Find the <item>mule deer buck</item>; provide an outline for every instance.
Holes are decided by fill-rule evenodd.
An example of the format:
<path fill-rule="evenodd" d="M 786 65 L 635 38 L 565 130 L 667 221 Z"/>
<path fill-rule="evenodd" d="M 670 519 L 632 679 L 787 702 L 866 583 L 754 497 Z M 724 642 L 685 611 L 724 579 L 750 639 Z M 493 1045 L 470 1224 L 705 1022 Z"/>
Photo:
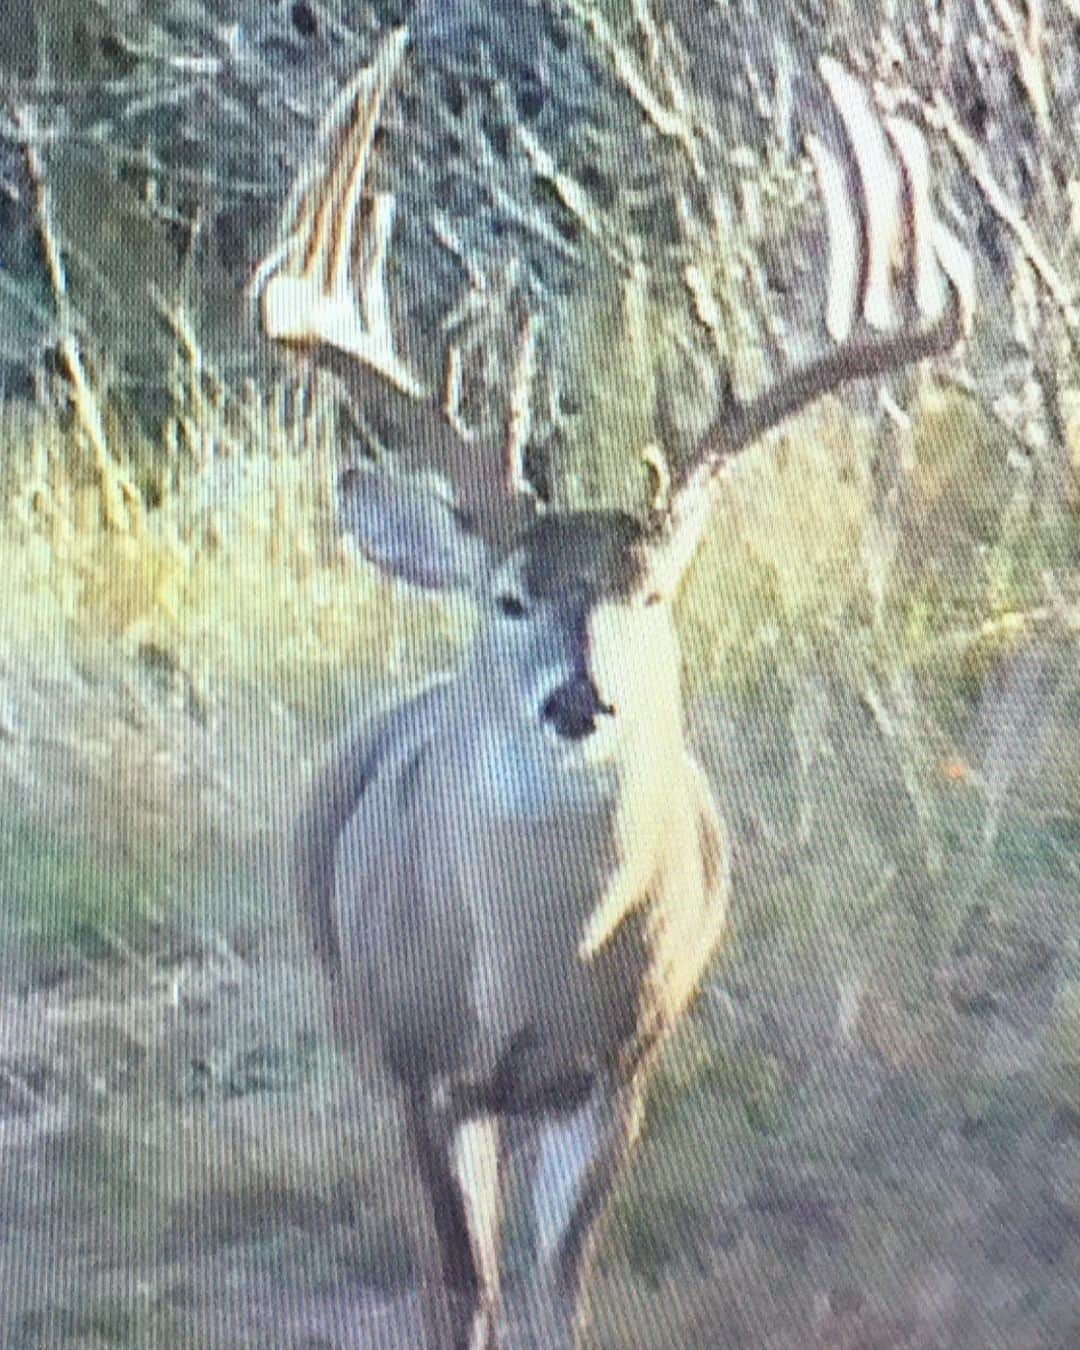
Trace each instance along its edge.
<path fill-rule="evenodd" d="M 429 1201 L 440 1265 L 426 1321 L 433 1346 L 570 1345 L 582 1331 L 588 1270 L 600 1221 L 638 1133 L 648 1071 L 664 1038 L 690 1004 L 721 942 L 728 898 L 729 851 L 707 779 L 686 743 L 672 600 L 695 553 L 727 461 L 793 412 L 848 381 L 875 378 L 952 347 L 962 337 L 971 265 L 962 247 L 931 212 L 926 147 L 912 124 L 879 117 L 863 88 L 834 60 L 820 66 L 844 133 L 840 158 L 817 139 L 807 143 L 825 204 L 830 242 L 829 348 L 750 402 L 728 407 L 702 439 L 694 462 L 641 519 L 613 510 L 546 510 L 527 479 L 516 435 L 493 447 L 472 442 L 453 450 L 455 498 L 422 477 L 367 463 L 346 470 L 339 484 L 340 517 L 363 554 L 393 576 L 420 587 L 469 591 L 480 619 L 461 669 L 373 721 L 316 784 L 295 840 L 299 892 L 329 981 L 337 1022 L 399 1086 L 417 1170 Z M 381 275 L 394 211 L 391 197 L 360 200 L 378 107 L 405 48 L 399 33 L 342 98 L 324 130 L 323 169 L 297 191 L 284 221 L 283 242 L 258 273 L 266 332 L 278 340 L 335 346 L 419 405 L 426 396 L 394 348 Z M 511 1318 L 501 1304 L 502 1216 L 510 1194 L 524 1204 L 532 1245 Z M 453 427 L 430 434 L 446 445 Z"/>

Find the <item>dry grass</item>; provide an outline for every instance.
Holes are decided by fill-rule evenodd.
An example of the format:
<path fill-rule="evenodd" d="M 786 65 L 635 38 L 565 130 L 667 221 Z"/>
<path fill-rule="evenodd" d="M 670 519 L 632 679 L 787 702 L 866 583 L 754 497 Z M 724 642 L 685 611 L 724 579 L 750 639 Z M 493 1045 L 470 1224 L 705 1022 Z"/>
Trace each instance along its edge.
<path fill-rule="evenodd" d="M 358 558 L 335 530 L 331 508 L 339 432 L 325 390 L 245 390 L 228 397 L 208 378 L 189 338 L 162 446 L 149 445 L 110 413 L 102 418 L 126 477 L 142 486 L 143 504 L 124 531 L 107 525 L 97 470 L 75 428 L 50 411 L 0 407 L 6 506 L 0 518 L 0 565 L 8 582 L 0 620 L 0 729 L 9 732 L 0 756 L 8 796 L 44 822 L 66 814 L 81 840 L 123 839 L 129 856 L 142 836 L 161 857 L 201 858 L 279 831 L 325 738 L 452 661 L 473 620 L 467 601 L 441 603 L 388 582 Z M 829 403 L 803 417 L 742 462 L 726 487 L 710 538 L 679 607 L 691 700 L 767 692 L 788 704 L 794 750 L 809 767 L 822 734 L 819 692 L 832 681 L 852 691 L 909 759 L 912 783 L 946 757 L 956 723 L 1001 659 L 1039 630 L 1077 632 L 1076 578 L 1067 543 L 1076 521 L 1048 524 L 1039 516 L 1001 432 L 963 395 L 926 386 L 912 421 L 882 438 L 868 421 Z M 45 779 L 26 758 L 34 746 L 53 770 Z M 927 681 L 936 689 L 934 710 L 924 702 Z"/>
<path fill-rule="evenodd" d="M 386 603 L 386 587 L 371 570 L 357 564 L 330 528 L 330 423 L 316 417 L 289 424 L 283 398 L 260 401 L 253 395 L 222 410 L 203 407 L 199 421 L 179 419 L 169 426 L 165 448 L 134 447 L 147 463 L 146 494 L 154 503 L 128 532 L 107 528 L 97 487 L 82 471 L 79 441 L 49 414 L 1 425 L 9 500 L 0 545 L 13 593 L 2 618 L 4 644 L 10 649 L 55 644 L 58 638 L 88 652 L 153 646 L 167 653 L 197 681 L 207 675 L 257 682 L 289 699 L 319 693 L 320 674 L 345 667 L 369 675 L 398 661 L 433 659 L 430 651 L 418 650 L 399 631 L 400 606 Z M 436 646 L 443 626 L 429 613 L 424 628 Z"/>
<path fill-rule="evenodd" d="M 761 1345 L 883 1344 L 905 1333 L 910 1280 L 894 1278 L 888 1252 L 964 1269 L 945 1226 L 895 1196 L 892 1175 L 912 1186 L 916 1161 L 875 1131 L 942 1123 L 926 1193 L 952 1184 L 948 1148 L 967 1149 L 970 1116 L 1035 1149 L 1043 1121 L 1075 1118 L 1076 977 L 1049 986 L 1037 953 L 1061 947 L 1059 891 L 1068 885 L 1070 804 L 1080 800 L 1080 745 L 1065 730 L 1075 700 L 1076 576 L 1068 549 L 1076 524 L 1042 519 L 996 430 L 961 395 L 925 390 L 911 426 L 883 441 L 870 424 L 830 405 L 804 417 L 734 475 L 680 607 L 695 732 L 739 844 L 735 941 L 701 1015 L 675 1046 L 659 1081 L 640 1167 L 616 1214 L 597 1314 L 602 1344 L 664 1344 L 724 1327 Z M 1 1022 L 5 1143 L 55 1178 L 44 1209 L 13 1181 L 6 1196 L 43 1261 L 58 1261 L 49 1206 L 61 1194 L 74 1238 L 103 1206 L 118 1215 L 116 1231 L 94 1228 L 105 1263 L 140 1275 L 139 1290 L 117 1295 L 90 1279 L 76 1250 L 62 1251 L 63 1282 L 42 1290 L 0 1271 L 0 1286 L 41 1310 L 16 1324 L 26 1344 L 244 1343 L 192 1326 L 195 1293 L 244 1315 L 225 1260 L 254 1300 L 261 1270 L 308 1290 L 327 1318 L 346 1285 L 389 1289 L 410 1267 L 401 1237 L 414 1197 L 394 1187 L 385 1102 L 353 1090 L 350 1069 L 329 1053 L 309 960 L 283 903 L 281 844 L 309 769 L 350 720 L 454 658 L 472 616 L 385 583 L 335 536 L 330 505 L 337 431 L 330 416 L 285 394 L 198 399 L 186 389 L 164 447 L 147 446 L 108 418 L 111 445 L 146 496 L 128 531 L 109 529 L 77 435 L 54 415 L 3 410 L 6 510 L 0 530 L 6 596 L 0 615 L 0 797 L 5 813 L 6 975 L 31 989 L 27 1004 Z M 950 1285 L 919 1331 L 976 1345 L 983 1316 Z M 965 1011 L 1029 988 L 1035 1035 L 988 1029 Z M 965 1184 L 985 1187 L 983 1209 L 952 1224 L 991 1224 L 1007 1190 L 965 1152 Z M 915 1101 L 877 1105 L 891 1082 L 909 1085 Z M 964 928 L 975 904 L 990 909 L 973 945 Z M 881 491 L 881 456 L 895 456 L 892 490 Z M 1044 724 L 1056 733 L 1052 757 L 1036 753 Z M 1021 1308 L 1027 1275 L 1018 1273 L 1007 1294 Z M 1028 684 L 1046 707 L 1032 723 Z M 1012 657 L 1047 639 L 1049 655 Z"/>
<path fill-rule="evenodd" d="M 6 509 L 0 519 L 0 559 L 10 586 L 0 621 L 0 641 L 7 652 L 70 648 L 81 658 L 153 646 L 193 678 L 252 682 L 292 705 L 315 709 L 344 681 L 388 675 L 403 684 L 450 658 L 470 615 L 391 586 L 354 556 L 333 528 L 332 489 L 338 432 L 331 412 L 296 400 L 287 389 L 263 397 L 250 389 L 238 398 L 203 398 L 168 424 L 164 446 L 152 446 L 118 428 L 114 441 L 147 502 L 127 532 L 107 527 L 100 492 L 75 431 L 53 414 L 0 407 Z M 1022 627 L 1031 610 L 1037 623 L 1056 585 L 1064 601 L 1074 580 L 1063 572 L 1073 520 L 1047 528 L 1027 496 L 1023 476 L 1009 467 L 1007 438 L 962 395 L 928 388 L 910 429 L 900 430 L 902 464 L 892 499 L 883 504 L 876 478 L 881 439 L 869 423 L 831 402 L 811 411 L 739 465 L 722 498 L 709 541 L 680 607 L 692 691 L 735 682 L 795 643 L 803 652 L 842 626 L 870 630 L 901 659 L 916 663 L 952 634 L 952 653 L 993 633 L 997 621 L 1003 634 Z M 1075 609 L 1063 603 L 1060 618 L 1075 624 Z"/>

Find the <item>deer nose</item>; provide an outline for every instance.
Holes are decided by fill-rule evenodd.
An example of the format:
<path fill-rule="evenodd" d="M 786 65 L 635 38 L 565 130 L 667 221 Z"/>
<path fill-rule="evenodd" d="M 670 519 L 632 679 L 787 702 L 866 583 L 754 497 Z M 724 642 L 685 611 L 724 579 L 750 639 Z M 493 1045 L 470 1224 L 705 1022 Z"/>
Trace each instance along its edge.
<path fill-rule="evenodd" d="M 613 705 L 604 703 L 592 679 L 586 675 L 577 675 L 552 691 L 546 699 L 541 710 L 542 719 L 562 738 L 573 741 L 578 741 L 592 734 L 596 728 L 597 715 L 614 716 L 616 711 Z"/>

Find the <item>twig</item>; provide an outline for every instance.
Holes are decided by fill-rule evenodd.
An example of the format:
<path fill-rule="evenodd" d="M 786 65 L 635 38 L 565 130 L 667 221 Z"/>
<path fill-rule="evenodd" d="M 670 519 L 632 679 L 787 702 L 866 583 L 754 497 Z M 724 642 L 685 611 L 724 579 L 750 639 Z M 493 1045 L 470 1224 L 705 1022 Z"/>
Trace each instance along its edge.
<path fill-rule="evenodd" d="M 91 448 L 98 477 L 106 523 L 110 528 L 127 533 L 141 525 L 141 498 L 137 489 L 122 471 L 110 451 L 96 396 L 86 373 L 74 332 L 74 324 L 62 254 L 53 225 L 50 197 L 44 163 L 38 147 L 39 134 L 32 107 L 12 107 L 11 115 L 19 136 L 33 193 L 36 219 L 60 329 L 57 347 L 61 367 L 69 383 L 76 418 Z"/>
<path fill-rule="evenodd" d="M 1050 119 L 1044 65 L 1041 52 L 1043 27 L 1041 0 L 1026 0 L 1026 21 L 1009 0 L 991 0 L 991 4 L 1014 49 L 1019 77 L 1034 111 L 1040 132 L 1046 136 L 1050 130 Z"/>
<path fill-rule="evenodd" d="M 650 64 L 655 67 L 660 66 L 661 43 L 656 21 L 651 8 L 651 0 L 633 0 L 633 9 L 637 25 L 643 41 Z"/>
<path fill-rule="evenodd" d="M 931 103 L 920 101 L 922 109 L 929 123 L 944 133 L 993 212 L 1012 232 L 1039 280 L 1057 307 L 1075 345 L 1080 334 L 1080 313 L 1074 296 L 1029 226 L 991 172 L 982 149 L 964 130 L 941 94 L 936 92 Z"/>
<path fill-rule="evenodd" d="M 611 58 L 617 78 L 641 109 L 660 135 L 675 142 L 682 147 L 697 178 L 704 181 L 706 175 L 692 129 L 683 117 L 663 104 L 649 85 L 632 54 L 620 43 L 602 14 L 592 4 L 579 0 L 573 0 L 572 7 L 579 19 Z"/>
<path fill-rule="evenodd" d="M 466 424 L 461 415 L 462 379 L 462 352 L 459 344 L 451 340 L 446 349 L 441 408 L 446 421 L 462 440 L 468 441 L 473 438 L 472 429 Z"/>
<path fill-rule="evenodd" d="M 173 306 L 157 287 L 151 287 L 152 301 L 175 339 L 178 357 L 186 361 L 186 378 L 183 403 L 186 413 L 185 420 L 197 427 L 206 425 L 208 419 L 204 385 L 205 371 L 203 354 L 181 303 Z M 193 439 L 188 446 L 194 457 L 205 460 L 205 448 L 196 456 L 196 443 Z M 181 401 L 178 391 L 176 400 Z"/>

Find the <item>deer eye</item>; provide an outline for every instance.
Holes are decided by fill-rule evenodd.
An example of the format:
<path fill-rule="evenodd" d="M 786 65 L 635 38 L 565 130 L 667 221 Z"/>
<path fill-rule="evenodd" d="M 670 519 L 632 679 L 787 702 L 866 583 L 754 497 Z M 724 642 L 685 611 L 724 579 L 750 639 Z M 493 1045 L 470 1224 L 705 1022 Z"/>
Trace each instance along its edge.
<path fill-rule="evenodd" d="M 503 593 L 497 597 L 497 604 L 500 611 L 503 615 L 515 619 L 523 618 L 526 613 L 526 606 L 519 597 L 510 593 Z"/>

